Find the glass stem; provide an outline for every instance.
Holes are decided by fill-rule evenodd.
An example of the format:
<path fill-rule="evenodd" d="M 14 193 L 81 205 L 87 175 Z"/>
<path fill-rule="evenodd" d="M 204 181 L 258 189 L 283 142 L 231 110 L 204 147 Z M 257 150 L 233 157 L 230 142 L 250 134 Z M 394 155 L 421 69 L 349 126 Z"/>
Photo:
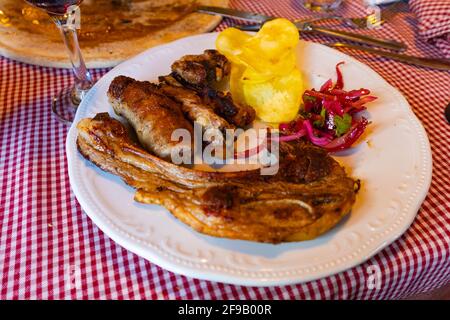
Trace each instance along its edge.
<path fill-rule="evenodd" d="M 93 84 L 92 77 L 87 69 L 81 53 L 78 41 L 76 30 L 72 23 L 68 23 L 69 19 L 72 19 L 70 14 L 66 14 L 64 15 L 52 15 L 51 17 L 58 27 L 62 36 L 64 42 L 67 49 L 75 78 L 74 90 L 72 92 L 72 102 L 76 105 L 78 105 L 84 96 Z"/>

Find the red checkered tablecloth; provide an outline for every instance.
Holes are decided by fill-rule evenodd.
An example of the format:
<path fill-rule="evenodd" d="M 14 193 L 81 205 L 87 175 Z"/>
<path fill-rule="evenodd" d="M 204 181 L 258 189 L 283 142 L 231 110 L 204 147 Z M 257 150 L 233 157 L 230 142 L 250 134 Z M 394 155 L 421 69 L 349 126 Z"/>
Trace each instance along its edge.
<path fill-rule="evenodd" d="M 405 95 L 429 135 L 433 156 L 433 177 L 431 187 L 414 223 L 402 237 L 365 263 L 342 273 L 315 281 L 296 285 L 260 288 L 229 285 L 193 279 L 171 273 L 117 245 L 98 229 L 82 210 L 70 189 L 65 152 L 65 139 L 68 128 L 54 119 L 50 111 L 50 99 L 62 88 L 71 84 L 71 71 L 28 65 L 0 57 L 0 298 L 5 299 L 250 299 L 399 298 L 445 286 L 450 280 L 450 190 L 449 185 L 450 147 L 450 125 L 444 121 L 443 109 L 450 101 L 450 76 L 448 72 L 415 67 L 349 50 L 348 53 L 370 66 Z M 411 54 L 437 57 L 441 54 L 439 50 L 417 37 L 417 21 L 406 5 L 386 15 L 388 21 L 381 29 L 364 32 L 405 41 Z M 304 17 L 312 14 L 300 6 L 300 0 L 258 1 L 231 0 L 232 7 L 250 10 L 290 18 Z M 378 265 L 382 271 L 381 287 L 372 289 L 367 286 L 369 265 Z M 365 13 L 359 2 L 346 1 L 338 13 L 358 17 Z M 304 38 L 325 43 L 333 39 L 311 35 Z M 227 18 L 220 26 L 218 30 L 237 22 Z M 98 77 L 108 70 L 93 70 L 93 74 Z M 74 278 L 77 282 L 75 286 L 71 282 Z"/>

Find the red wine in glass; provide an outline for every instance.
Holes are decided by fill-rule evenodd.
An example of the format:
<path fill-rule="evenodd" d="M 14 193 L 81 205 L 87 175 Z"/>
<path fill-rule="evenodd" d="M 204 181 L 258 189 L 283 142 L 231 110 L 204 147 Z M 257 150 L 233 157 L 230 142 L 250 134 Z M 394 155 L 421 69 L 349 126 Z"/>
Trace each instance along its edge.
<path fill-rule="evenodd" d="M 75 10 L 68 10 L 74 6 L 78 6 L 83 0 L 24 0 L 28 3 L 47 12 L 59 29 L 67 49 L 74 74 L 75 81 L 73 86 L 62 90 L 52 101 L 52 112 L 61 120 L 67 123 L 72 122 L 76 108 L 93 84 L 91 76 L 85 65 L 80 49 L 75 28 L 69 21 L 72 21 L 71 17 L 77 10 L 79 16 L 79 9 Z"/>
<path fill-rule="evenodd" d="M 47 13 L 52 14 L 61 14 L 59 15 L 66 13 L 68 8 L 73 5 L 78 5 L 83 1 L 81 0 L 26 0 L 28 3 L 38 8 L 45 10 Z"/>

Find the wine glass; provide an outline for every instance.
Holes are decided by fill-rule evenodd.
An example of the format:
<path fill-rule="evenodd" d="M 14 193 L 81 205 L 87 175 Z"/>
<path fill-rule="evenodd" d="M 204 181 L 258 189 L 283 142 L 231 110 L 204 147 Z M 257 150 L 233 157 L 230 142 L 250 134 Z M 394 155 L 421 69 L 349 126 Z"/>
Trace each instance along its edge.
<path fill-rule="evenodd" d="M 81 53 L 78 41 L 76 29 L 76 24 L 79 23 L 79 5 L 83 0 L 24 0 L 28 3 L 47 12 L 47 13 L 55 23 L 59 29 L 68 52 L 75 79 L 73 86 L 63 89 L 57 96 L 52 99 L 52 112 L 62 121 L 66 123 L 72 123 L 75 113 L 77 107 L 85 95 L 92 86 L 93 82 L 91 75 L 87 69 Z"/>

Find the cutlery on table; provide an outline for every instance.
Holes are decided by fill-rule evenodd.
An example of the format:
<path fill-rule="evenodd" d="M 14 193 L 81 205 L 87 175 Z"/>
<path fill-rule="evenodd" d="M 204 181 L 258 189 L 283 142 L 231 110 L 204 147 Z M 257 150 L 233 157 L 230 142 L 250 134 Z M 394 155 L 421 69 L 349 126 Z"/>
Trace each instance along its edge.
<path fill-rule="evenodd" d="M 379 50 L 368 47 L 358 45 L 342 43 L 337 42 L 337 43 L 326 44 L 331 47 L 343 48 L 347 48 L 364 51 L 375 54 L 402 62 L 419 66 L 433 68 L 443 70 L 450 70 L 450 60 L 447 59 L 429 58 L 420 57 L 403 54 Z"/>
<path fill-rule="evenodd" d="M 327 35 L 347 40 L 380 47 L 387 49 L 403 51 L 408 47 L 404 43 L 393 40 L 386 40 L 364 35 L 362 35 L 345 31 L 335 30 L 327 28 L 315 26 L 306 20 L 305 22 L 301 21 L 293 22 L 301 32 L 313 32 Z M 219 15 L 226 17 L 236 18 L 247 21 L 259 22 L 261 25 L 265 22 L 273 19 L 277 17 L 263 15 L 261 14 L 242 11 L 228 8 L 205 6 L 196 7 L 198 12 Z"/>
<path fill-rule="evenodd" d="M 362 29 L 367 28 L 368 22 L 373 25 L 381 25 L 386 21 L 382 20 L 375 20 L 377 19 L 372 20 L 373 16 L 371 15 L 367 15 L 369 16 L 361 17 L 350 17 L 336 16 L 332 16 L 320 18 L 315 19 L 309 22 L 319 22 L 333 20 L 337 20 L 342 22 L 347 26 L 354 28 L 357 28 Z"/>
<path fill-rule="evenodd" d="M 316 24 L 324 21 L 337 20 L 345 23 L 343 24 L 352 28 L 361 29 L 367 28 L 368 21 L 371 17 L 371 15 L 364 17 L 353 17 L 353 18 L 338 16 L 329 16 L 314 18 L 294 20 L 294 23 L 312 23 Z M 234 27 L 244 31 L 255 31 L 259 30 L 262 24 L 258 23 L 253 25 L 238 25 Z M 381 25 L 384 23 L 384 19 L 375 23 Z"/>

